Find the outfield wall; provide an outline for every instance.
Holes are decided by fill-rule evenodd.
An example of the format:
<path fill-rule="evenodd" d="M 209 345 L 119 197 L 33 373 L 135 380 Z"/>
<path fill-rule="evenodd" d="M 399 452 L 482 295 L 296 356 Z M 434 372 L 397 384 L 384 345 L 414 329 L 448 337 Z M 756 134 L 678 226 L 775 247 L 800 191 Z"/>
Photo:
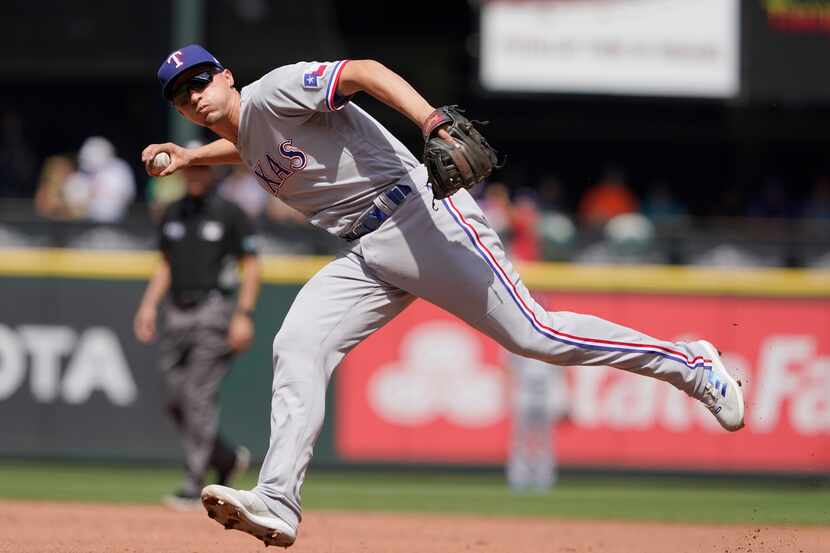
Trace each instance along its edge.
<path fill-rule="evenodd" d="M 606 368 L 568 368 L 568 391 L 574 406 L 570 422 L 561 426 L 556 436 L 561 464 L 576 467 L 830 473 L 830 273 L 781 269 L 728 271 L 679 267 L 602 267 L 538 264 L 519 267 L 528 285 L 548 308 L 595 314 L 667 339 L 711 338 L 723 351 L 727 363 L 741 371 L 748 401 L 747 429 L 733 436 L 721 431 L 702 407 L 665 384 Z M 140 345 L 132 336 L 132 317 L 157 256 L 150 252 L 92 252 L 41 249 L 0 251 L 0 445 L 0 455 L 7 457 L 65 457 L 117 460 L 178 460 L 181 455 L 176 435 L 163 414 L 163 393 L 155 366 L 156 347 Z M 498 465 L 504 461 L 509 430 L 508 379 L 500 347 L 444 312 L 420 300 L 347 356 L 330 388 L 327 422 L 315 453 L 315 463 L 420 463 Z M 261 456 L 267 445 L 271 374 L 271 340 L 298 289 L 327 259 L 263 257 L 264 284 L 256 315 L 257 335 L 253 348 L 238 358 L 222 389 L 223 430 Z M 426 363 L 417 352 L 434 352 Z"/>

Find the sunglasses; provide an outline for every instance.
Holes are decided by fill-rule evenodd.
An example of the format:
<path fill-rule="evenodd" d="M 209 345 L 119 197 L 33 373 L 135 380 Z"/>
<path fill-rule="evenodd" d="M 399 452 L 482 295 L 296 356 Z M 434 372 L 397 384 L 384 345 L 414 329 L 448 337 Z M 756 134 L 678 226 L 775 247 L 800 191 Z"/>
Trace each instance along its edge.
<path fill-rule="evenodd" d="M 172 96 L 174 104 L 181 105 L 187 102 L 192 91 L 200 92 L 212 82 L 215 72 L 211 70 L 207 70 L 200 73 L 192 75 L 187 79 L 181 82 L 174 90 Z"/>

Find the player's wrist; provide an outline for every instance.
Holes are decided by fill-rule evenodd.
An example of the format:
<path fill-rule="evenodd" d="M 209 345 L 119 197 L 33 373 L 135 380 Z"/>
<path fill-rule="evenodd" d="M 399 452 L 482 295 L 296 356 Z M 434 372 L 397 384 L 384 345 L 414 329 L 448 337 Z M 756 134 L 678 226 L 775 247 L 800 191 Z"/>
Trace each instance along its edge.
<path fill-rule="evenodd" d="M 201 147 L 195 148 L 181 148 L 178 153 L 183 163 L 183 167 L 190 167 L 196 165 L 196 161 L 198 157 L 197 152 Z"/>
<path fill-rule="evenodd" d="M 437 129 L 446 124 L 451 122 L 452 120 L 443 108 L 439 108 L 431 110 L 424 119 L 421 125 L 421 129 L 424 140 L 429 140 L 437 130 Z"/>

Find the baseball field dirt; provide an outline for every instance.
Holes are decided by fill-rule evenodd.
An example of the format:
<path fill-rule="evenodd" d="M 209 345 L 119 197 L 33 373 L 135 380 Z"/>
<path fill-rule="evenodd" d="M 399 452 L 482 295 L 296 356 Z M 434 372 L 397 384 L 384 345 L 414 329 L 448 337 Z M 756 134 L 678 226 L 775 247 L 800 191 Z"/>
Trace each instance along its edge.
<path fill-rule="evenodd" d="M 830 552 L 830 527 L 747 524 L 721 525 L 632 522 L 577 521 L 547 518 L 484 517 L 463 515 L 364 513 L 325 510 L 307 512 L 297 543 L 290 550 L 299 553 L 369 552 L 398 553 L 514 553 L 523 552 L 556 553 L 701 553 L 815 553 Z M 177 512 L 163 506 L 0 500 L 0 553 L 239 553 L 262 551 L 263 545 L 245 533 L 224 530 L 201 511 Z"/>

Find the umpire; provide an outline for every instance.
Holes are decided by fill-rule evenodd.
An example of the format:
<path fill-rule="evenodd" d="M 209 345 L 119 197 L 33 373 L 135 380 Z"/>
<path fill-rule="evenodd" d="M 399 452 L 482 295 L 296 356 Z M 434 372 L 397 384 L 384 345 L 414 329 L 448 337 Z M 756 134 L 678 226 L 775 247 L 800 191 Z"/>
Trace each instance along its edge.
<path fill-rule="evenodd" d="M 219 197 L 215 192 L 216 175 L 211 167 L 190 167 L 180 171 L 186 183 L 186 195 L 166 208 L 159 227 L 159 245 L 163 258 L 149 282 L 134 321 L 134 332 L 141 342 L 148 343 L 156 337 L 157 308 L 169 289 L 169 302 L 165 304 L 163 330 L 160 337 L 160 367 L 168 393 L 167 409 L 181 434 L 185 458 L 185 478 L 183 486 L 164 501 L 175 507 L 197 506 L 208 470 L 215 469 L 218 482 L 225 485 L 236 472 L 247 468 L 250 454 L 244 447 L 232 448 L 219 435 L 218 389 L 234 354 L 250 347 L 254 332 L 252 317 L 260 284 L 260 272 L 252 223 L 239 207 Z"/>

